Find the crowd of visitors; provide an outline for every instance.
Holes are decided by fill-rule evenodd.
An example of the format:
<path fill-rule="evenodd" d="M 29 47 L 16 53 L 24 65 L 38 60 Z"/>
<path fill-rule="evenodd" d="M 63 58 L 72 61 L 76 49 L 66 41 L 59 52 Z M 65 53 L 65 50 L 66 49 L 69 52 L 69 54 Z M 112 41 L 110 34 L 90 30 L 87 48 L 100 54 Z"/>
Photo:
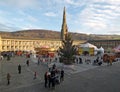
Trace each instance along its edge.
<path fill-rule="evenodd" d="M 57 68 L 55 64 L 52 64 L 54 65 L 50 68 L 49 69 L 46 73 L 45 71 L 44 77 L 45 83 L 45 89 L 47 87 L 51 88 L 51 86 L 54 90 L 55 86 L 55 85 L 60 84 L 64 79 L 64 70 L 63 69 L 59 70 Z"/>
<path fill-rule="evenodd" d="M 76 57 L 75 62 L 77 64 L 83 64 L 85 62 L 87 64 L 91 64 L 101 66 L 103 62 L 102 57 L 96 57 L 94 60 L 89 58 L 85 57 L 84 62 L 81 57 Z"/>

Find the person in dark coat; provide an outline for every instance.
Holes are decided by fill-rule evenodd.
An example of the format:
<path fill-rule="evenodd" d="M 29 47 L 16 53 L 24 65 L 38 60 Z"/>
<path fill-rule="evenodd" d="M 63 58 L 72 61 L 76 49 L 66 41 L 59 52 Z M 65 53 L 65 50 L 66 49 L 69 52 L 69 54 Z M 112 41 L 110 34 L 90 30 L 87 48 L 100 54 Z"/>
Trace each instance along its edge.
<path fill-rule="evenodd" d="M 55 69 L 51 71 L 51 75 L 55 76 Z"/>
<path fill-rule="evenodd" d="M 29 60 L 26 61 L 27 66 L 29 66 Z"/>
<path fill-rule="evenodd" d="M 82 58 L 79 58 L 79 64 L 80 64 L 84 63 L 82 62 Z"/>
<path fill-rule="evenodd" d="M 9 85 L 10 84 L 10 80 L 11 76 L 8 72 L 7 75 L 7 84 Z"/>
<path fill-rule="evenodd" d="M 52 82 L 51 74 L 49 72 L 48 77 L 48 83 L 49 81 L 48 85 L 50 89 Z"/>
<path fill-rule="evenodd" d="M 10 55 L 8 53 L 7 57 L 7 61 L 11 60 L 10 59 Z"/>
<path fill-rule="evenodd" d="M 47 76 L 48 72 L 45 72 L 44 76 L 45 84 L 45 89 L 47 87 L 48 81 L 48 74 Z"/>
<path fill-rule="evenodd" d="M 61 82 L 64 81 L 64 70 L 62 69 L 60 73 L 61 75 L 60 76 L 60 80 Z"/>
<path fill-rule="evenodd" d="M 51 78 L 52 88 L 55 89 L 55 76 L 53 75 L 51 75 Z"/>
<path fill-rule="evenodd" d="M 21 74 L 21 65 L 19 63 L 18 68 L 18 73 Z"/>
<path fill-rule="evenodd" d="M 56 64 L 53 64 L 52 68 L 53 70 L 56 69 Z"/>
<path fill-rule="evenodd" d="M 99 61 L 98 64 L 100 67 L 102 65 L 102 61 Z"/>

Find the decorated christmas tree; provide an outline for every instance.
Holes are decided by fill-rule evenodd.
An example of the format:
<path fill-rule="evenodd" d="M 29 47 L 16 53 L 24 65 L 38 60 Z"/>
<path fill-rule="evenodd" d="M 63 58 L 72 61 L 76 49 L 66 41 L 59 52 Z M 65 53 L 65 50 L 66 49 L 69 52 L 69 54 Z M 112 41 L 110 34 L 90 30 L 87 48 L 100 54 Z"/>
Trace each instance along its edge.
<path fill-rule="evenodd" d="M 62 40 L 62 47 L 59 48 L 59 54 L 61 58 L 60 57 L 60 61 L 64 63 L 65 64 L 72 64 L 74 61 L 74 55 L 76 55 L 77 51 L 77 49 L 75 45 L 73 45 L 73 41 L 71 36 L 72 35 L 68 34 L 65 36 L 65 40 Z"/>

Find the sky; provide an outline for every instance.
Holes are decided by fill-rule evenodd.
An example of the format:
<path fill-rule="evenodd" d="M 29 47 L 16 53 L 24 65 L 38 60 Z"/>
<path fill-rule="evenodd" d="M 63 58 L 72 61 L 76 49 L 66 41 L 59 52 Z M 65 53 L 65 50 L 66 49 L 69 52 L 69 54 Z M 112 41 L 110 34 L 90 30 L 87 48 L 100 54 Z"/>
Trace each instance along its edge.
<path fill-rule="evenodd" d="M 70 32 L 78 33 L 93 34 L 116 34 L 120 35 L 120 0 L 0 0 L 0 30 L 3 31 L 7 31 L 5 30 L 12 31 L 14 31 L 28 29 L 44 29 L 56 31 L 61 31 L 62 20 L 63 14 L 63 9 L 65 5 L 66 9 L 66 14 L 68 30 Z"/>

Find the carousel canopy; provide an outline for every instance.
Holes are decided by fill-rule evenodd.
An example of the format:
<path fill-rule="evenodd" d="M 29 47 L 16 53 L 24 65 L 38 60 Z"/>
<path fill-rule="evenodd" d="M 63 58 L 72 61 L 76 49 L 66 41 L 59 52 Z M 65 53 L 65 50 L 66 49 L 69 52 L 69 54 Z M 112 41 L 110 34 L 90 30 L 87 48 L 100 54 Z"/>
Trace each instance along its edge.
<path fill-rule="evenodd" d="M 80 44 L 79 48 L 80 47 L 85 48 L 94 48 L 95 50 L 99 49 L 94 45 L 89 43 L 84 43 L 86 44 Z"/>
<path fill-rule="evenodd" d="M 116 52 L 120 52 L 120 45 L 118 45 L 118 46 L 114 48 L 115 53 Z"/>

